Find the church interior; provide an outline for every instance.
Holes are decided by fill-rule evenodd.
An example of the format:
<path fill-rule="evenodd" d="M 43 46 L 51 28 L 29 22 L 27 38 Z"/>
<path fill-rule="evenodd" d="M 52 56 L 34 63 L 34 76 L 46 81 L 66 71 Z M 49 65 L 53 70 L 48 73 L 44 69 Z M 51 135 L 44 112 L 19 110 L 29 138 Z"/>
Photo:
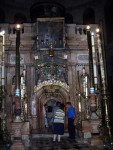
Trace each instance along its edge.
<path fill-rule="evenodd" d="M 53 114 L 53 110 L 57 102 L 62 102 L 65 107 L 66 102 L 71 102 L 77 111 L 77 115 L 75 119 L 75 125 L 76 135 L 82 139 L 82 143 L 87 143 L 92 146 L 96 146 L 101 149 L 111 150 L 113 147 L 113 117 L 112 113 L 113 99 L 113 37 L 113 4 L 112 0 L 106 1 L 108 0 L 75 0 L 60 0 L 62 1 L 54 0 L 41 0 L 43 1 L 35 0 L 1 0 L 0 9 L 0 145 L 2 145 L 4 149 L 13 150 L 23 150 L 30 149 L 30 143 L 32 143 L 31 136 L 52 136 Z M 64 125 L 65 129 L 66 136 L 68 132 L 68 121 L 66 117 Z M 66 108 L 63 109 L 66 113 Z M 38 139 L 40 141 L 42 137 Z M 31 150 L 35 150 L 32 147 Z"/>

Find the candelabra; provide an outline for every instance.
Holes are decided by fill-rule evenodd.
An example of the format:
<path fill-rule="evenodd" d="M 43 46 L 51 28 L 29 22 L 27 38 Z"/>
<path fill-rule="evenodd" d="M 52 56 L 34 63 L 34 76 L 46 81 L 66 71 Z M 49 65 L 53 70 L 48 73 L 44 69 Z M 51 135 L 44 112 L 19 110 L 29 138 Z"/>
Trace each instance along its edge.
<path fill-rule="evenodd" d="M 1 84 L 0 82 L 1 86 L 0 84 L 1 88 L 1 93 L 2 107 L 2 117 L 3 115 L 2 120 L 2 129 L 4 133 L 6 125 L 5 116 L 5 94 L 6 96 L 5 89 L 5 62 L 4 64 L 5 60 L 3 59 L 5 59 L 4 55 L 5 56 L 4 52 L 5 54 L 5 31 L 2 31 L 0 34 L 1 41 L 2 43 L 1 58 L 1 64 L 0 68 L 1 70 Z"/>
<path fill-rule="evenodd" d="M 98 52 L 99 62 L 100 66 L 101 80 L 102 89 L 101 93 L 102 95 L 103 111 L 104 115 L 103 113 L 102 120 L 103 120 L 102 122 L 102 126 L 104 130 L 104 137 L 105 143 L 105 147 L 113 147 L 113 141 L 112 137 L 110 124 L 109 111 L 109 102 L 107 90 L 107 82 L 105 70 L 105 61 L 103 52 L 101 40 L 100 33 L 100 29 L 96 29 L 97 46 Z"/>
<path fill-rule="evenodd" d="M 85 101 L 85 118 L 87 119 L 91 118 L 90 117 L 89 113 L 90 115 L 89 110 L 89 106 L 88 93 L 88 76 L 85 70 L 85 67 L 83 67 L 82 72 L 82 77 L 81 75 L 82 81 L 83 95 L 84 95 Z"/>
<path fill-rule="evenodd" d="M 23 119 L 24 118 L 23 115 L 23 101 L 21 99 L 20 81 L 20 39 L 21 25 L 18 24 L 15 29 L 16 31 L 16 55 L 15 62 L 16 60 L 15 70 L 15 74 L 16 78 L 15 83 L 15 98 L 14 105 L 15 103 L 14 113 L 16 117 L 15 116 L 14 122 L 11 123 L 11 126 L 13 133 L 14 140 L 12 146 L 11 145 L 11 150 L 19 149 L 23 150 L 25 149 L 23 144 L 22 141 L 22 136 L 21 132 L 23 124 L 24 124 Z"/>
<path fill-rule="evenodd" d="M 81 128 L 81 121 L 82 117 L 81 119 L 82 115 L 81 117 L 82 113 L 82 104 L 81 97 L 80 84 L 79 71 L 77 71 L 78 83 L 78 91 L 77 95 L 78 99 L 78 124 Z"/>
<path fill-rule="evenodd" d="M 16 89 L 15 94 L 16 96 L 20 96 L 20 25 L 17 25 L 16 28 L 16 66 L 15 70 L 16 78 Z"/>
<path fill-rule="evenodd" d="M 91 37 L 90 26 L 87 26 L 87 39 L 88 43 L 89 57 L 89 68 L 90 82 L 90 96 L 89 94 L 90 98 L 90 104 L 91 116 L 92 118 L 92 114 L 96 112 L 96 99 L 95 95 L 94 82 L 94 67 L 93 60 L 92 45 L 92 41 Z"/>
<path fill-rule="evenodd" d="M 16 61 L 15 59 L 16 63 L 15 70 L 16 77 L 15 90 L 16 88 L 15 93 L 15 97 L 16 95 L 15 100 L 15 113 L 16 117 L 14 121 L 17 122 L 21 122 L 22 121 L 20 117 L 21 112 L 21 108 L 20 93 L 20 32 L 21 26 L 18 24 L 15 29 L 16 29 Z"/>
<path fill-rule="evenodd" d="M 0 90 L 1 94 L 1 117 L 2 121 L 1 124 L 1 128 L 3 139 L 4 146 L 5 148 L 9 148 L 11 144 L 10 141 L 11 143 L 10 138 L 10 136 L 7 129 L 6 120 L 6 110 L 5 112 L 6 106 L 5 108 L 6 104 L 6 97 L 5 82 L 5 31 L 1 31 L 3 32 L 0 32 L 0 42 L 1 46 L 0 53 L 0 82 L 1 92 Z"/>
<path fill-rule="evenodd" d="M 5 56 L 4 52 L 5 54 L 5 31 L 1 31 L 3 32 L 0 32 L 0 39 L 2 47 L 1 51 L 0 52 L 1 56 L 0 57 L 1 57 L 0 70 L 1 74 L 0 75 L 0 79 L 1 93 L 1 99 L 2 103 L 1 101 L 2 106 L 1 110 L 2 108 L 2 117 L 3 115 L 2 120 L 2 130 L 5 131 L 5 122 L 6 124 L 5 117 L 5 93 L 6 95 L 5 90 L 5 63 L 3 62 L 5 62 L 4 58 L 5 60 L 4 56 Z"/>

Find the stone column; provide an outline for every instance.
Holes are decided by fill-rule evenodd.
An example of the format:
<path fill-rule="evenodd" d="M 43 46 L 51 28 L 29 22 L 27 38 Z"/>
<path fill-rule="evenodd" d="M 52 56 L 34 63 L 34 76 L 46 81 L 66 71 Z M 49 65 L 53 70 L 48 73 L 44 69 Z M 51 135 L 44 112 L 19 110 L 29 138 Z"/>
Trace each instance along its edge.
<path fill-rule="evenodd" d="M 68 66 L 68 80 L 70 87 L 70 92 L 68 93 L 70 93 L 69 97 L 69 101 L 72 100 L 72 88 L 73 90 L 72 83 L 72 71 L 71 67 L 73 66 L 69 65 Z"/>
<path fill-rule="evenodd" d="M 38 121 L 37 112 L 37 108 L 36 95 L 34 95 L 36 94 L 32 95 L 31 100 L 31 109 L 32 123 L 32 128 L 33 132 L 37 132 L 37 128 L 38 124 L 37 126 Z"/>
<path fill-rule="evenodd" d="M 75 65 L 73 65 L 72 68 L 72 82 L 73 94 L 73 103 L 74 107 L 76 103 L 75 101 L 76 89 L 76 84 L 75 71 Z"/>

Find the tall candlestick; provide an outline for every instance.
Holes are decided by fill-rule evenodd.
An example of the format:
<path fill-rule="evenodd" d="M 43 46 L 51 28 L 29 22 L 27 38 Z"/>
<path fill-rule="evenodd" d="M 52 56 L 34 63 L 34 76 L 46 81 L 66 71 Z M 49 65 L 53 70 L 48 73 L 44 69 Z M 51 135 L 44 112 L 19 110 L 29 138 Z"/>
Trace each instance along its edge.
<path fill-rule="evenodd" d="M 90 87 L 94 87 L 94 78 L 93 67 L 93 63 L 92 50 L 91 36 L 90 28 L 91 27 L 87 26 L 87 39 L 89 54 L 89 67 L 90 81 Z"/>
<path fill-rule="evenodd" d="M 21 101 L 21 93 L 22 91 L 20 89 L 21 80 L 20 75 L 20 26 L 19 23 L 16 27 L 16 51 L 15 66 L 15 73 L 16 77 L 15 84 L 15 90 L 16 88 L 15 93 L 15 104 L 17 104 L 19 104 L 17 105 L 21 108 L 16 107 L 16 105 L 15 105 L 15 113 L 16 117 L 14 121 L 15 122 L 21 122 L 22 117 L 19 117 L 23 114 L 22 105 L 23 105 Z M 20 111 L 19 112 L 19 113 L 16 112 Z"/>
<path fill-rule="evenodd" d="M 2 47 L 0 47 L 0 88 L 2 84 Z M 3 36 L 0 35 L 0 45 L 2 45 L 3 40 Z"/>
<path fill-rule="evenodd" d="M 1 35 L 2 37 L 2 55 L 1 68 L 1 83 L 2 97 L 2 110 L 4 115 L 5 111 L 5 31 L 2 31 Z"/>
<path fill-rule="evenodd" d="M 83 67 L 82 72 L 83 73 L 82 76 L 83 92 L 85 96 L 85 111 L 84 109 L 86 117 L 85 115 L 84 117 L 88 119 L 89 119 L 89 113 L 90 115 L 89 110 L 89 105 L 88 92 L 88 77 L 85 71 L 85 67 Z"/>
<path fill-rule="evenodd" d="M 5 34 L 1 35 L 3 36 L 3 42 L 2 55 L 2 85 L 4 88 L 5 84 L 5 61 L 4 63 L 5 59 L 4 61 L 5 57 L 4 59 L 5 55 L 4 52 L 5 54 Z"/>
<path fill-rule="evenodd" d="M 94 37 L 94 33 L 92 31 L 91 35 L 91 39 L 92 47 L 92 56 L 93 62 L 93 66 L 94 80 L 95 88 L 97 88 L 97 70 L 96 61 L 96 57 L 95 46 Z"/>
<path fill-rule="evenodd" d="M 113 144 L 113 141 L 111 131 L 110 123 L 109 112 L 108 107 L 109 109 L 109 100 L 107 94 L 108 96 L 107 89 L 107 83 L 106 79 L 107 81 L 105 70 L 105 62 L 104 62 L 105 60 L 103 54 L 102 45 L 100 35 L 100 31 L 98 28 L 96 31 L 97 44 L 98 52 L 100 66 L 101 78 L 101 82 L 102 88 L 101 86 L 102 92 L 102 101 L 103 105 L 102 120 L 102 124 L 105 129 L 104 131 L 108 131 L 108 133 L 104 136 L 109 136 L 105 138 L 111 139 L 110 140 L 110 143 Z"/>
<path fill-rule="evenodd" d="M 23 73 L 24 79 L 26 75 L 26 65 L 24 63 Z"/>
<path fill-rule="evenodd" d="M 15 70 L 16 78 L 16 86 L 15 84 L 16 88 L 15 86 L 16 90 L 15 93 L 16 91 L 15 95 L 20 96 L 20 30 L 19 26 L 17 26 L 16 33 L 16 66 Z"/>
<path fill-rule="evenodd" d="M 93 53 L 92 48 L 94 48 L 92 45 L 92 40 L 91 35 L 90 28 L 87 27 L 87 40 L 88 44 L 89 56 L 89 68 L 90 82 L 90 111 L 91 111 L 90 115 L 92 116 L 93 112 L 96 112 L 96 98 L 94 92 L 95 94 L 94 83 L 94 75 L 93 60 Z M 94 44 L 94 39 L 93 41 L 93 46 Z"/>

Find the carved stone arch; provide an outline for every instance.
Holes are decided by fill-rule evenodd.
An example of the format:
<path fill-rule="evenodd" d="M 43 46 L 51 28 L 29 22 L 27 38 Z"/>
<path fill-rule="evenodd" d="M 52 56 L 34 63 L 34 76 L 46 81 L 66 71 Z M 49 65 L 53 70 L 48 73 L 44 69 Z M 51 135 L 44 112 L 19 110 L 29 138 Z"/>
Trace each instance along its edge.
<path fill-rule="evenodd" d="M 52 100 L 56 102 L 59 101 L 60 101 L 60 102 L 65 104 L 69 97 L 69 91 L 68 91 L 62 87 L 58 87 L 54 86 L 53 87 L 52 89 L 49 89 L 49 86 L 51 85 L 46 85 L 48 86 L 43 87 L 36 91 L 35 92 L 35 96 L 36 104 L 35 102 L 36 108 L 36 112 L 37 110 L 36 116 L 33 116 L 33 124 L 37 124 L 34 126 L 36 127 L 35 130 L 39 131 L 37 132 L 42 132 L 42 134 L 45 130 L 44 121 L 44 105 L 48 103 L 48 102 Z M 56 89 L 57 87 L 58 91 L 58 96 L 57 93 L 54 93 L 54 87 Z M 45 91 L 45 89 L 47 90 L 49 91 Z M 46 92 L 48 93 L 45 93 Z"/>
<path fill-rule="evenodd" d="M 60 94 L 63 95 L 64 98 L 67 99 L 68 99 L 69 93 L 69 91 L 68 91 L 62 87 L 58 86 L 57 88 L 58 88 Z M 42 95 L 46 92 L 44 90 L 48 89 L 48 86 L 43 87 L 45 88 L 41 88 L 37 91 L 35 91 L 36 95 L 36 96 L 39 100 L 41 98 L 41 94 Z M 51 90 L 50 88 L 50 91 L 54 89 L 55 88 L 56 90 L 56 86 L 54 87 L 53 85 Z M 54 94 L 54 92 L 52 93 Z M 47 92 L 47 94 L 48 94 L 48 93 Z M 54 96 L 54 97 L 55 97 L 56 96 Z"/>

